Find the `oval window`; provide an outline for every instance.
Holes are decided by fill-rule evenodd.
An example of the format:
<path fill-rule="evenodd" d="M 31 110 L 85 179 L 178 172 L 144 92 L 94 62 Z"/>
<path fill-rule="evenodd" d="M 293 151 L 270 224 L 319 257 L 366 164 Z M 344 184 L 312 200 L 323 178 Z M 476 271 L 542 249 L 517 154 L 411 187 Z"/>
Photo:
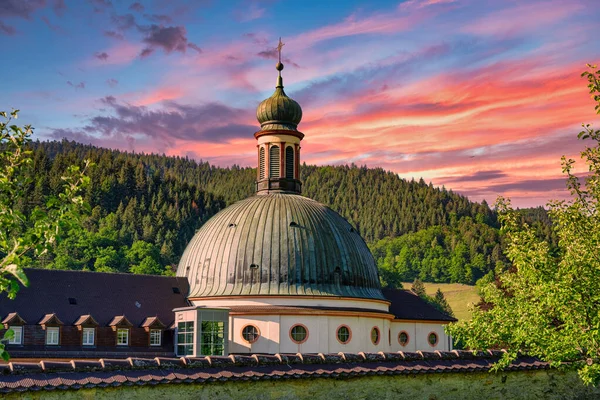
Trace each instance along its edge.
<path fill-rule="evenodd" d="M 337 338 L 340 343 L 345 344 L 349 342 L 351 337 L 351 332 L 349 327 L 345 325 L 343 325 L 338 328 L 337 333 Z"/>
<path fill-rule="evenodd" d="M 257 341 L 260 336 L 260 335 L 258 330 L 259 329 L 252 325 L 248 325 L 243 328 L 242 332 L 242 336 L 244 340 L 250 343 L 253 343 Z"/>
<path fill-rule="evenodd" d="M 401 346 L 405 346 L 407 345 L 409 341 L 409 337 L 407 333 L 408 332 L 403 331 L 399 333 L 398 337 L 398 341 Z"/>
<path fill-rule="evenodd" d="M 300 344 L 306 341 L 308 336 L 308 332 L 305 326 L 301 325 L 294 325 L 290 330 L 290 336 L 293 342 Z"/>
<path fill-rule="evenodd" d="M 380 332 L 378 327 L 373 327 L 371 331 L 371 340 L 374 345 L 376 345 L 379 343 L 380 339 Z"/>
<path fill-rule="evenodd" d="M 428 341 L 431 346 L 436 346 L 438 342 L 438 336 L 435 332 L 431 332 L 428 336 Z"/>

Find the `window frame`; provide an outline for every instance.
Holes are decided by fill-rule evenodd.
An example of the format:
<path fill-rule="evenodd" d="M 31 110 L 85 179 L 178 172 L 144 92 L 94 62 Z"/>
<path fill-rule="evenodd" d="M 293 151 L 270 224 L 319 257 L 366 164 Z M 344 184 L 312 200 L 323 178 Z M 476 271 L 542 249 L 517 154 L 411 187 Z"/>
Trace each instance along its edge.
<path fill-rule="evenodd" d="M 247 324 L 242 327 L 240 333 L 242 340 L 250 344 L 254 343 L 261 337 L 261 333 L 259 328 L 255 325 L 251 324 Z M 252 340 L 248 340 L 244 335 L 244 333 L 247 328 L 253 328 L 256 330 L 256 334 L 254 339 Z"/>
<path fill-rule="evenodd" d="M 346 344 L 350 343 L 350 342 L 352 338 L 352 331 L 350 327 L 344 324 L 341 324 L 336 330 L 336 338 L 340 344 L 346 345 Z M 342 328 L 346 328 L 348 332 L 348 338 L 344 341 L 340 339 L 340 331 Z"/>
<path fill-rule="evenodd" d="M 285 172 L 285 177 L 289 179 L 295 179 L 295 154 L 294 147 L 292 146 L 286 146 L 285 151 L 285 166 L 284 164 Z"/>
<path fill-rule="evenodd" d="M 193 356 L 195 348 L 195 321 L 178 321 L 177 327 L 176 342 L 176 354 L 179 356 Z M 191 341 L 187 340 L 188 335 L 191 335 Z M 183 342 L 180 341 L 180 337 L 184 338 Z M 180 352 L 180 347 L 184 351 Z"/>
<path fill-rule="evenodd" d="M 116 333 L 116 345 L 119 346 L 129 346 L 130 336 L 130 329 L 128 328 L 117 328 Z M 120 333 L 122 333 L 125 332 L 126 336 L 125 334 L 126 342 L 124 343 L 120 343 Z"/>
<path fill-rule="evenodd" d="M 96 342 L 96 328 L 90 327 L 83 327 L 82 330 L 82 346 L 94 346 Z M 90 343 L 85 341 L 86 337 L 86 331 L 87 333 L 91 332 L 92 342 Z M 89 338 L 89 333 L 87 336 L 88 340 Z"/>
<path fill-rule="evenodd" d="M 149 332 L 149 346 L 154 347 L 158 347 L 162 346 L 162 330 L 160 329 L 150 329 Z M 158 337 L 158 343 L 153 343 L 153 336 L 154 338 Z"/>
<path fill-rule="evenodd" d="M 309 332 L 308 328 L 305 325 L 298 323 L 289 328 L 289 336 L 293 343 L 297 344 L 301 344 L 306 342 L 308 340 L 309 336 Z M 295 327 L 300 327 L 304 329 L 305 333 L 305 335 L 304 339 L 299 341 L 295 339 L 292 333 Z"/>
<path fill-rule="evenodd" d="M 52 346 L 56 346 L 60 345 L 60 327 L 46 327 L 45 344 L 45 345 Z M 54 338 L 55 335 L 56 339 L 56 342 L 49 340 Z"/>
<path fill-rule="evenodd" d="M 379 326 L 373 326 L 373 327 L 370 332 L 370 339 L 373 345 L 378 346 L 381 340 L 381 330 L 377 327 Z M 376 340 L 373 340 L 373 332 L 377 331 L 377 336 Z"/>
<path fill-rule="evenodd" d="M 399 332 L 398 335 L 397 339 L 399 344 L 403 347 L 405 347 L 409 344 L 410 340 L 410 336 L 407 331 L 403 330 Z M 403 344 L 400 339 L 400 336 L 403 334 L 407 335 L 406 336 L 406 342 Z"/>
<path fill-rule="evenodd" d="M 281 149 L 279 144 L 272 144 L 269 148 L 269 166 L 268 177 L 272 179 L 279 179 L 281 176 L 281 171 L 280 164 L 281 160 L 280 153 Z"/>
<path fill-rule="evenodd" d="M 13 339 L 9 340 L 7 344 L 14 345 L 23 345 L 23 326 L 21 325 L 18 325 L 14 326 L 10 326 L 7 328 L 13 330 L 14 334 L 14 335 Z M 17 333 L 15 330 L 16 328 L 19 332 L 18 336 Z M 18 343 L 15 339 L 18 337 Z"/>
<path fill-rule="evenodd" d="M 436 348 L 439 342 L 439 336 L 437 332 L 433 331 L 431 331 L 427 336 L 427 342 L 430 346 Z M 431 335 L 434 335 L 436 339 L 435 341 L 436 342 L 432 344 L 429 339 Z"/>

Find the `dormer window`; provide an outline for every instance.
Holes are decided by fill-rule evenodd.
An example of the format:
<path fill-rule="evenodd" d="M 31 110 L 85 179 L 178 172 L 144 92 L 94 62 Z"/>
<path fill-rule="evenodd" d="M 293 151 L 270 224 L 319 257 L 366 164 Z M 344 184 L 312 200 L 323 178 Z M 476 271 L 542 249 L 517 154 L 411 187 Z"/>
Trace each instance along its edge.
<path fill-rule="evenodd" d="M 93 346 L 95 343 L 95 328 L 83 328 L 82 331 L 82 345 L 85 346 Z"/>
<path fill-rule="evenodd" d="M 117 346 L 127 346 L 129 343 L 129 329 L 127 328 L 120 328 L 118 329 L 117 330 Z"/>
<path fill-rule="evenodd" d="M 14 345 L 21 345 L 23 341 L 22 339 L 23 335 L 23 327 L 21 326 L 9 326 L 9 329 L 13 331 L 13 338 L 9 339 L 8 343 Z"/>
<path fill-rule="evenodd" d="M 59 345 L 60 328 L 58 327 L 46 327 L 46 345 Z"/>

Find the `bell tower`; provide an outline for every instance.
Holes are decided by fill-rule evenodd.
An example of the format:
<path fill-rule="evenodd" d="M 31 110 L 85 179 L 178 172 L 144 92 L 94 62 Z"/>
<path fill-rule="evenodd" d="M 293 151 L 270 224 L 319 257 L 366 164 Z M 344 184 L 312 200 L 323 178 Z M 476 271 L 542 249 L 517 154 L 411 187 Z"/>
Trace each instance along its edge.
<path fill-rule="evenodd" d="M 280 39 L 277 47 L 279 54 L 279 62 L 275 65 L 278 72 L 277 84 L 275 91 L 271 96 L 260 103 L 257 109 L 257 119 L 262 128 L 253 135 L 257 140 L 258 162 L 256 188 L 258 194 L 263 194 L 273 192 L 301 193 L 301 185 L 299 169 L 300 165 L 300 142 L 305 135 L 296 129 L 302 118 L 302 109 L 298 103 L 285 94 L 281 72 L 284 67 L 281 61 L 281 50 L 284 44 Z"/>

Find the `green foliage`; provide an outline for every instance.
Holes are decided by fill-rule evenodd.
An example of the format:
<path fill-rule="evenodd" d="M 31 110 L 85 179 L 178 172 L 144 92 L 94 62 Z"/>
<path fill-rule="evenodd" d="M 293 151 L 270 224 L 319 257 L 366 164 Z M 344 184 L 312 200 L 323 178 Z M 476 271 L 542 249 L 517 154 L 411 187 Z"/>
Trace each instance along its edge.
<path fill-rule="evenodd" d="M 369 246 L 378 265 L 383 286 L 397 287 L 398 283 L 418 279 L 429 282 L 474 284 L 478 279 L 498 268 L 503 269 L 506 261 L 501 249 L 501 239 L 498 229 L 483 223 L 473 221 L 470 217 L 466 216 L 458 220 L 453 220 L 449 226 L 434 226 L 393 238 L 385 238 Z"/>
<path fill-rule="evenodd" d="M 567 361 L 576 368 L 585 383 L 597 385 L 600 381 L 600 145 L 600 130 L 594 130 L 588 123 L 579 135 L 580 140 L 591 140 L 593 145 L 585 148 L 581 155 L 588 167 L 584 182 L 574 174 L 575 160 L 562 158 L 562 166 L 572 198 L 567 201 L 553 201 L 549 203 L 549 214 L 554 232 L 558 239 L 557 250 L 536 235 L 536 229 L 522 222 L 520 213 L 512 209 L 509 201 L 502 198 L 498 199 L 499 218 L 507 240 L 507 255 L 514 267 L 497 277 L 496 281 L 480 287 L 483 303 L 474 311 L 472 320 L 448 327 L 448 332 L 471 348 L 504 348 L 508 351 L 496 368 L 504 368 L 521 350 L 557 365 Z M 596 110 L 600 114 L 600 70 L 594 71 L 595 66 L 589 66 L 593 71 L 582 74 L 590 83 L 590 92 L 597 103 Z"/>
<path fill-rule="evenodd" d="M 30 126 L 20 127 L 10 123 L 19 116 L 17 109 L 10 113 L 0 112 L 0 117 L 4 119 L 0 123 L 0 292 L 5 292 L 10 299 L 14 298 L 19 288 L 18 282 L 27 287 L 28 281 L 22 268 L 32 265 L 35 259 L 44 257 L 50 248 L 61 240 L 69 230 L 78 225 L 81 220 L 82 212 L 89 210 L 79 191 L 90 182 L 84 171 L 90 166 L 89 162 L 83 162 L 83 168 L 76 166 L 67 166 L 58 181 L 56 194 L 51 196 L 39 196 L 37 202 L 32 202 L 26 189 L 34 183 L 32 152 L 27 147 L 34 129 Z M 0 343 L 0 356 L 6 360 L 9 355 L 4 349 L 4 343 Z M 6 342 L 14 333 L 9 329 L 1 341 Z"/>
<path fill-rule="evenodd" d="M 82 197 L 94 208 L 82 226 L 73 228 L 71 239 L 55 246 L 37 264 L 43 268 L 76 269 L 129 272 L 132 266 L 139 265 L 143 257 L 131 264 L 124 252 L 138 241 L 150 242 L 159 249 L 159 256 L 153 253 L 152 258 L 161 265 L 160 270 L 166 273 L 173 270 L 190 239 L 206 220 L 228 205 L 253 194 L 256 171 L 250 168 L 220 168 L 185 158 L 126 153 L 63 141 L 32 144 L 34 165 L 30 182 L 24 190 L 35 204 L 39 199 L 56 192 L 65 167 L 87 157 L 98 166 L 91 171 L 91 183 Z M 485 203 L 477 204 L 460 195 L 428 185 L 423 181 L 405 181 L 392 172 L 355 166 L 321 167 L 303 165 L 301 170 L 305 195 L 327 204 L 347 218 L 369 242 L 386 237 L 397 238 L 436 226 L 446 227 L 450 224 L 468 229 L 466 219 L 483 221 L 478 224 L 493 230 L 495 215 Z M 405 273 L 392 272 L 386 275 L 390 286 L 399 287 L 401 278 L 449 281 L 442 256 L 431 255 L 425 264 L 427 272 L 414 271 L 422 262 Z M 486 240 L 497 240 L 497 236 L 484 235 Z M 467 242 L 470 251 L 479 249 Z M 495 243 L 485 245 L 493 250 Z"/>

